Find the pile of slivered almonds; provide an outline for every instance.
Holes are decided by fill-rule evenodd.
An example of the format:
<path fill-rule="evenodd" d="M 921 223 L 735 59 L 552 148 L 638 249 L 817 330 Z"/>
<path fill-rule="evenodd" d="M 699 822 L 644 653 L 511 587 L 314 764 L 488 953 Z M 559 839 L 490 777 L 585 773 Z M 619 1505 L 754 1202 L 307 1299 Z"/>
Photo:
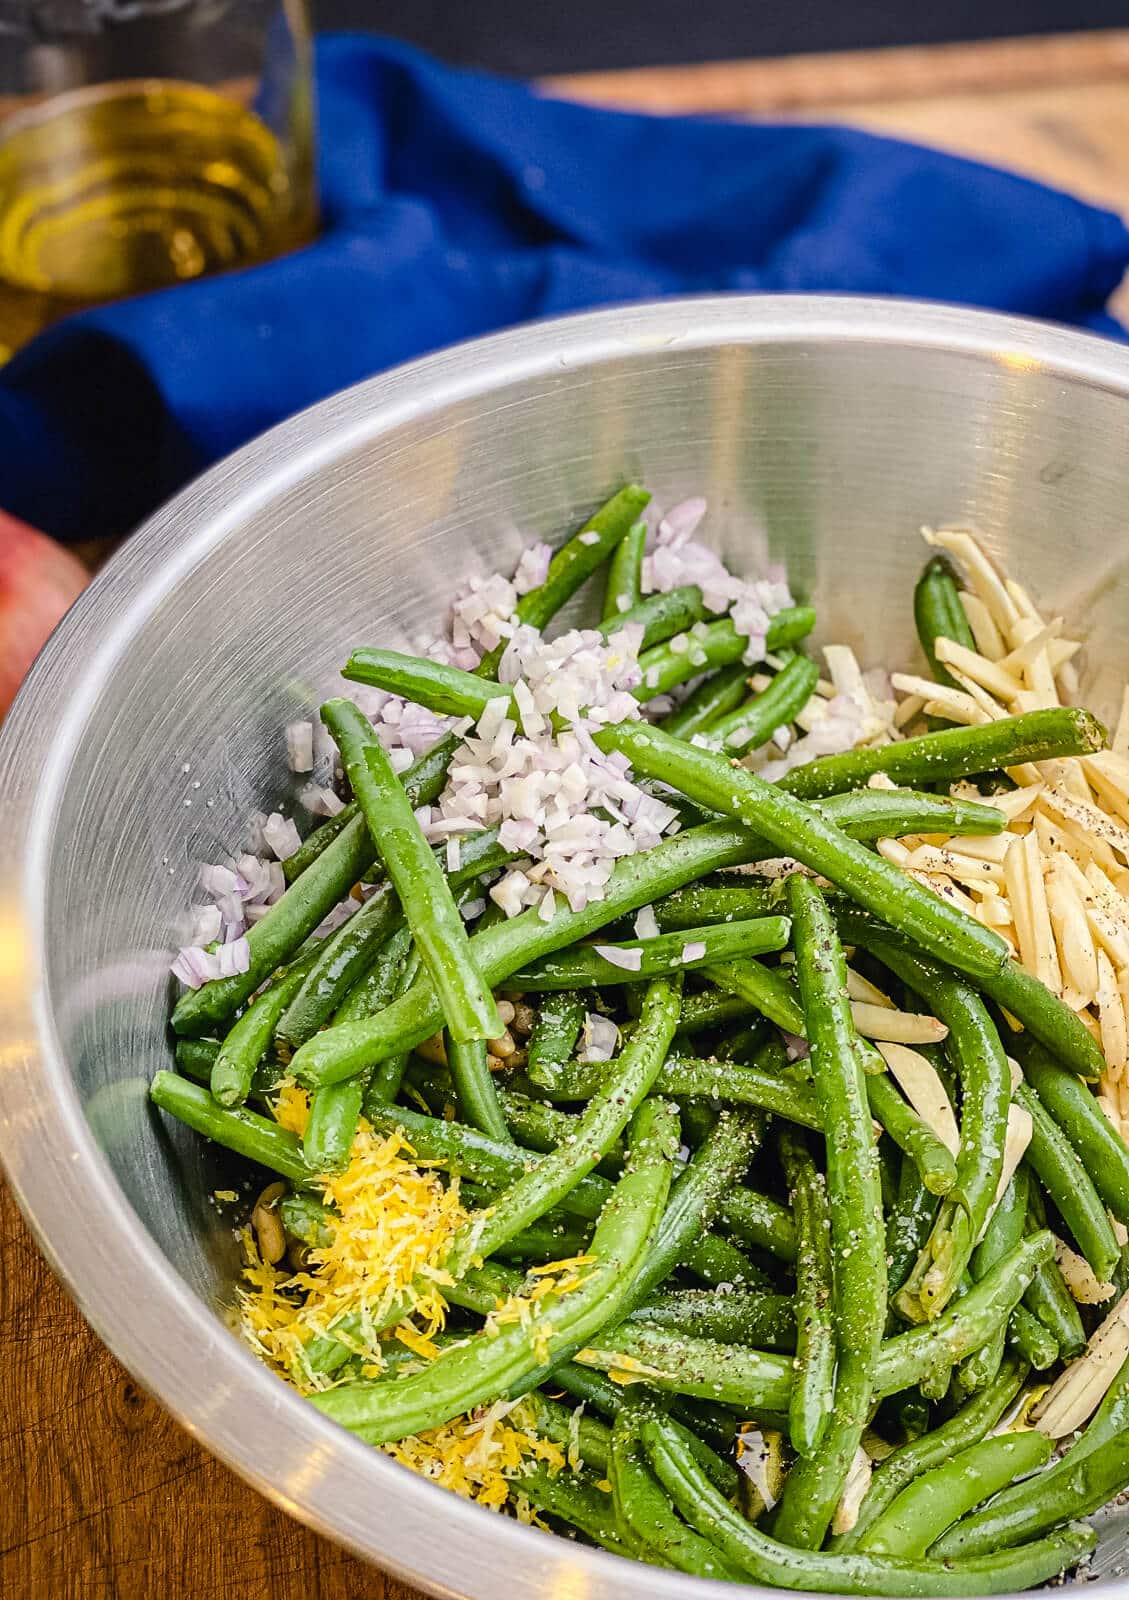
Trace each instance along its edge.
<path fill-rule="evenodd" d="M 155 1075 L 155 1105 L 275 1175 L 241 1231 L 247 1262 L 236 1315 L 243 1339 L 324 1414 L 442 1487 L 612 1551 L 697 1576 L 833 1592 L 940 1597 L 1026 1589 L 1080 1565 L 1097 1537 L 1085 1520 L 1129 1485 L 1129 693 L 1113 739 L 1074 699 L 1078 649 L 965 530 L 924 531 L 931 553 L 912 600 L 930 677 L 863 668 L 846 645 L 804 648 L 816 619 L 776 570 L 742 581 L 694 536 L 704 501 L 645 519 L 646 491 L 624 487 L 555 552 L 535 544 L 510 578 L 472 579 L 455 601 L 447 634 L 413 655 L 364 643 L 342 669 L 351 690 L 285 733 L 311 829 L 280 813 L 258 817 L 249 851 L 202 870 L 193 943 L 177 955 L 176 1070 Z M 548 633 L 554 618 L 589 579 L 605 594 L 598 626 Z"/>

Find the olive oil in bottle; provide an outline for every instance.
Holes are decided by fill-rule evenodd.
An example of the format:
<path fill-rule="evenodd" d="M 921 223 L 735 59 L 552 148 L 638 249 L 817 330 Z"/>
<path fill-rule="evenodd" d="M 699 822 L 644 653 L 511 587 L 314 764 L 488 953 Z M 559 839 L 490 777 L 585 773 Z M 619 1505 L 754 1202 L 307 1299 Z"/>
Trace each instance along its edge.
<path fill-rule="evenodd" d="M 310 107 L 292 115 L 290 149 L 245 104 L 212 89 L 166 78 L 103 83 L 59 95 L 0 124 L 0 358 L 61 312 L 269 258 L 311 237 L 315 223 Z"/>

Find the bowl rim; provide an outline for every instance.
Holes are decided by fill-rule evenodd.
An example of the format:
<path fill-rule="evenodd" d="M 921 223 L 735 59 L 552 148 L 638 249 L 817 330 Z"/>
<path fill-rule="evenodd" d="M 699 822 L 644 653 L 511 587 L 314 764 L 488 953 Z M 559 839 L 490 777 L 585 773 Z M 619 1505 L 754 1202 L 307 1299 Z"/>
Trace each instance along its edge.
<path fill-rule="evenodd" d="M 627 1594 L 670 1600 L 735 1592 L 733 1587 L 631 1562 L 496 1517 L 490 1532 L 482 1509 L 438 1489 L 352 1437 L 303 1401 L 243 1348 L 170 1265 L 126 1198 L 84 1117 L 47 1001 L 44 977 L 44 883 L 54 818 L 84 722 L 130 638 L 149 612 L 247 516 L 336 457 L 406 421 L 525 377 L 583 368 L 625 355 L 732 344 L 872 343 L 941 349 L 1019 368 L 1038 368 L 1129 398 L 1129 349 L 1097 336 L 1026 319 L 928 303 L 834 296 L 733 296 L 639 303 L 538 322 L 459 344 L 361 382 L 287 419 L 208 470 L 150 517 L 99 574 L 57 628 L 33 667 L 0 734 L 0 786 L 6 826 L 0 833 L 0 928 L 7 946 L 0 969 L 0 1154 L 19 1205 L 51 1267 L 103 1342 L 190 1434 L 278 1506 L 352 1551 L 430 1592 L 493 1600 L 501 1562 L 515 1600 L 556 1592 L 607 1600 Z M 434 1539 L 434 1519 L 442 1517 L 445 1538 Z"/>

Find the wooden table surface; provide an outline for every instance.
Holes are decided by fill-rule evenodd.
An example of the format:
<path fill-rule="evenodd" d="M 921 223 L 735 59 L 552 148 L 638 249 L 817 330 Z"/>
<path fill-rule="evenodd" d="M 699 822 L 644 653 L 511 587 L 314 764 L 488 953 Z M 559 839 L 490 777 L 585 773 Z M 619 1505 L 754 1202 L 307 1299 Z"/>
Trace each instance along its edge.
<path fill-rule="evenodd" d="M 309 1532 L 252 1492 L 173 1424 L 89 1332 L 38 1254 L 9 1194 L 0 1189 L 0 1364 L 6 1390 L 0 1439 L 0 1594 L 6 1600 L 309 1600 L 413 1600 L 412 1592 Z M 936 144 L 1037 176 L 1129 215 L 1129 35 L 1129 30 L 1046 39 L 603 74 L 554 81 L 554 92 L 652 110 L 839 120 Z"/>

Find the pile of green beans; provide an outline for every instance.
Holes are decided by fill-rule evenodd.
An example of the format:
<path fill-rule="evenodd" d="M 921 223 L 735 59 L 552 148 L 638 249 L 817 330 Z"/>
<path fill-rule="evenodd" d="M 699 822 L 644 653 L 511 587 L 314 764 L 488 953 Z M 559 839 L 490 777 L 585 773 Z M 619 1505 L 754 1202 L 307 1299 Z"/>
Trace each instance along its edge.
<path fill-rule="evenodd" d="M 462 838 L 456 868 L 427 844 L 414 812 L 440 796 L 459 737 L 449 733 L 399 778 L 367 718 L 345 698 L 321 708 L 353 797 L 285 862 L 286 892 L 248 932 L 249 971 L 184 994 L 172 1012 L 177 1071 L 158 1070 L 149 1091 L 157 1109 L 285 1182 L 277 1213 L 294 1260 L 313 1273 L 341 1221 L 327 1177 L 347 1167 L 361 1118 L 376 1137 L 396 1134 L 458 1190 L 463 1209 L 440 1265 L 449 1321 L 426 1365 L 395 1340 L 435 1273 L 421 1273 L 393 1305 L 357 1302 L 303 1346 L 292 1375 L 319 1409 L 372 1445 L 390 1444 L 502 1401 L 523 1399 L 522 1426 L 570 1457 L 565 1468 L 525 1461 L 510 1488 L 554 1526 L 607 1551 L 703 1578 L 875 1596 L 978 1596 L 1035 1586 L 1072 1569 L 1095 1543 L 1084 1519 L 1129 1485 L 1129 1359 L 1077 1439 L 1051 1467 L 1052 1442 L 1027 1421 L 1035 1391 L 1080 1354 L 1111 1305 L 1077 1305 L 1056 1260 L 1056 1236 L 1120 1291 L 1128 1280 L 1116 1227 L 1129 1225 L 1129 1151 L 1094 1098 L 1102 1053 L 1075 1014 L 1014 962 L 999 936 L 877 853 L 878 839 L 935 834 L 991 837 L 1005 826 L 999 808 L 947 795 L 950 781 L 1101 749 L 1105 730 L 1082 709 L 1044 709 L 816 759 L 771 784 L 734 759 L 796 721 L 820 677 L 805 644 L 816 614 L 799 604 L 770 619 L 768 685 L 751 694 L 747 639 L 692 586 L 644 594 L 647 492 L 627 484 L 552 556 L 544 582 L 517 601 L 516 620 L 542 629 L 594 574 L 604 581 L 600 634 L 639 627 L 642 704 L 703 675 L 665 714 L 590 727 L 596 742 L 680 807 L 681 831 L 616 864 L 600 899 L 507 917 L 474 907 L 512 857 L 493 828 Z M 854 1023 L 846 956 L 900 1006 L 938 1019 L 944 1042 L 927 1048 L 960 1122 L 956 1153 L 910 1102 Z M 515 695 L 492 650 L 473 673 L 368 645 L 352 652 L 344 675 L 462 718 Z M 938 684 L 952 683 L 935 650 L 945 637 L 974 648 L 953 569 L 934 557 L 913 594 L 916 631 Z M 739 1467 L 752 1438 L 769 1442 L 783 1481 L 752 1496 Z M 311 1093 L 302 1137 L 278 1121 L 279 1087 L 296 1083 Z M 783 855 L 807 868 L 778 880 L 729 872 Z M 1004 1167 L 1011 1106 L 1031 1120 L 1030 1144 Z M 351 891 L 361 909 L 321 940 L 318 924 Z M 593 1052 L 591 1012 L 616 1022 L 616 1049 Z M 852 1488 L 862 1451 L 879 1461 L 860 1492 Z M 631 923 L 642 907 L 654 918 L 646 935 Z M 525 1314 L 494 1319 L 507 1300 Z"/>

